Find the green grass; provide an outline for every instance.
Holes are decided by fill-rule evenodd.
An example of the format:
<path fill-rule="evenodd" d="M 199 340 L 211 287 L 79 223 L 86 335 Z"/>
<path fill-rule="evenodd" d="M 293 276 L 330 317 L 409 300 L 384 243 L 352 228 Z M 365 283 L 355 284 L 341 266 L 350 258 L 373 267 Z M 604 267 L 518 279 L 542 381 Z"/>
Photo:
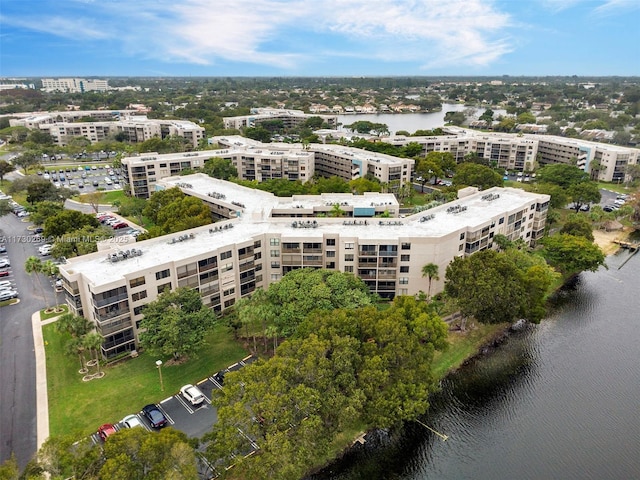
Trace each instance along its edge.
<path fill-rule="evenodd" d="M 128 414 L 140 411 L 145 404 L 158 402 L 177 392 L 183 384 L 197 382 L 246 356 L 246 351 L 234 341 L 227 327 L 217 326 L 207 335 L 208 345 L 203 348 L 199 356 L 183 364 L 171 366 L 163 365 L 162 370 L 165 391 L 161 391 L 158 370 L 154 362 L 160 358 L 143 353 L 137 358 L 127 360 L 113 366 L 103 367 L 106 374 L 103 378 L 84 382 L 79 372 L 80 362 L 78 357 L 65 354 L 64 344 L 70 337 L 56 332 L 55 323 L 43 326 L 47 366 L 50 435 L 71 434 L 79 437 L 93 432 L 103 423 L 116 422 Z"/>
<path fill-rule="evenodd" d="M 597 184 L 599 189 L 605 189 L 613 191 L 619 193 L 623 194 L 627 194 L 632 193 L 639 189 L 636 187 L 626 187 L 626 184 L 621 184 L 605 182 L 598 182 Z"/>
<path fill-rule="evenodd" d="M 111 205 L 115 201 L 120 200 L 126 197 L 126 194 L 121 190 L 103 192 L 102 196 L 99 202 L 101 204 L 107 204 Z M 87 194 L 83 194 L 78 196 L 78 201 L 83 203 L 87 203 L 86 198 Z"/>
<path fill-rule="evenodd" d="M 494 337 L 498 333 L 503 331 L 507 328 L 508 324 L 489 324 L 487 325 L 475 322 L 472 325 L 469 321 L 464 332 L 455 331 L 448 334 L 448 339 L 449 347 L 444 351 L 435 352 L 432 368 L 435 375 L 442 379 L 448 372 L 457 368 L 467 359 L 477 353 L 480 347 L 484 345 Z"/>

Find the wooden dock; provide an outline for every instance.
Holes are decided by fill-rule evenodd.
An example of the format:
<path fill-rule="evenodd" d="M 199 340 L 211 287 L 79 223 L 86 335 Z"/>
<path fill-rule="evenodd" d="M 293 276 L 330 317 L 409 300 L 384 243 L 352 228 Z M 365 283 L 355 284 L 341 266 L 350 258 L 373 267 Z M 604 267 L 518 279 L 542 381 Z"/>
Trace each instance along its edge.
<path fill-rule="evenodd" d="M 631 242 L 616 240 L 614 240 L 614 243 L 618 244 L 621 248 L 628 249 L 632 251 L 637 250 L 640 248 L 640 242 Z"/>

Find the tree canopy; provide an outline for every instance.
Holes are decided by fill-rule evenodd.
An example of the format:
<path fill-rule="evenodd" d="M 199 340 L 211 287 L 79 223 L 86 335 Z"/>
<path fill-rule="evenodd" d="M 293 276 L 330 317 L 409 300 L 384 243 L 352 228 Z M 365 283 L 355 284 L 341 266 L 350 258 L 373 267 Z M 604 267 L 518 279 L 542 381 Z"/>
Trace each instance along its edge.
<path fill-rule="evenodd" d="M 208 207 L 201 199 L 185 195 L 178 187 L 159 191 L 153 193 L 143 210 L 143 214 L 151 219 L 156 224 L 149 229 L 149 233 L 141 235 L 139 239 L 154 237 L 185 230 L 193 228 L 211 223 L 211 214 Z"/>
<path fill-rule="evenodd" d="M 203 171 L 208 175 L 214 178 L 225 180 L 239 176 L 236 168 L 230 160 L 217 157 L 213 157 L 205 161 Z"/>
<path fill-rule="evenodd" d="M 601 266 L 605 266 L 605 256 L 599 246 L 583 236 L 577 236 L 564 233 L 543 238 L 541 242 L 544 247 L 542 253 L 548 262 L 559 271 L 566 275 L 572 275 L 586 270 L 591 271 L 595 271 Z"/>
<path fill-rule="evenodd" d="M 491 323 L 512 322 L 521 318 L 525 318 L 533 322 L 539 322 L 544 314 L 544 298 L 554 278 L 553 271 L 547 267 L 543 261 L 536 261 L 534 256 L 529 255 L 514 248 L 509 248 L 504 252 L 485 250 L 466 257 L 457 257 L 448 266 L 446 272 L 445 293 L 455 299 L 463 316 L 472 317 L 483 323 Z"/>
<path fill-rule="evenodd" d="M 304 320 L 293 337 L 282 344 L 273 358 L 250 365 L 225 377 L 225 391 L 212 399 L 218 408 L 218 421 L 210 435 L 207 454 L 211 460 L 222 458 L 228 463 L 234 462 L 245 478 L 301 478 L 321 452 L 325 452 L 336 433 L 348 425 L 363 423 L 368 427 L 388 427 L 418 417 L 428 408 L 430 394 L 438 387 L 430 368 L 435 350 L 444 348 L 447 328 L 438 316 L 430 312 L 429 306 L 410 297 L 397 297 L 389 309 L 382 312 L 373 307 L 317 311 Z M 238 427 L 261 446 L 260 455 L 245 459 L 239 456 L 232 458 L 230 452 L 240 452 L 247 441 L 238 435 Z"/>
<path fill-rule="evenodd" d="M 204 334 L 212 326 L 215 319 L 215 313 L 204 305 L 198 291 L 185 287 L 171 291 L 166 291 L 160 294 L 156 300 L 145 305 L 142 311 L 144 317 L 140 324 L 142 329 L 147 330 L 140 334 L 140 343 L 151 352 L 158 355 L 171 356 L 175 359 L 184 358 L 194 354 L 205 342 Z"/>
<path fill-rule="evenodd" d="M 555 164 L 547 165 L 539 169 L 536 177 L 538 182 L 555 184 L 565 188 L 589 180 L 589 175 L 584 171 L 573 165 L 559 163 Z"/>
<path fill-rule="evenodd" d="M 492 169 L 486 166 L 474 163 L 464 163 L 459 165 L 453 177 L 452 183 L 456 186 L 475 186 L 482 190 L 496 186 L 503 186 L 503 179 L 501 175 Z"/>

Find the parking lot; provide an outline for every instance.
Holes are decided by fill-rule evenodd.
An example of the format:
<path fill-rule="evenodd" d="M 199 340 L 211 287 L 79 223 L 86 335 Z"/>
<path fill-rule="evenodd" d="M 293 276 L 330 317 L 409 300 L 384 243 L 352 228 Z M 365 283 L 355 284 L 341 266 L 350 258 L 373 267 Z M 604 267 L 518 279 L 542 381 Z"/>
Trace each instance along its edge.
<path fill-rule="evenodd" d="M 80 165 L 48 165 L 43 170 L 37 171 L 39 176 L 49 181 L 59 188 L 68 188 L 77 190 L 83 193 L 93 192 L 97 189 L 112 190 L 117 190 L 122 188 L 122 173 L 120 168 L 114 168 L 109 164 L 90 164 Z"/>
<path fill-rule="evenodd" d="M 217 422 L 217 410 L 212 404 L 211 399 L 214 391 L 223 389 L 223 379 L 222 383 L 216 379 L 216 374 L 236 371 L 258 359 L 255 357 L 249 356 L 238 362 L 200 381 L 196 385 L 204 396 L 204 400 L 200 405 L 194 406 L 179 392 L 168 397 L 155 405 L 167 420 L 167 425 L 183 432 L 190 438 L 200 438 L 211 430 L 212 425 Z M 145 415 L 141 411 L 133 414 L 142 427 L 150 431 L 155 430 Z M 246 440 L 246 455 L 258 449 L 258 445 L 240 430 L 238 434 L 244 436 Z M 200 468 L 213 474 L 213 467 L 201 458 L 202 464 Z M 96 444 L 101 444 L 103 440 L 96 431 L 91 437 L 92 441 Z M 113 425 L 117 431 L 128 427 L 121 421 Z M 205 475 L 203 470 L 203 478 L 211 478 L 215 475 Z"/>

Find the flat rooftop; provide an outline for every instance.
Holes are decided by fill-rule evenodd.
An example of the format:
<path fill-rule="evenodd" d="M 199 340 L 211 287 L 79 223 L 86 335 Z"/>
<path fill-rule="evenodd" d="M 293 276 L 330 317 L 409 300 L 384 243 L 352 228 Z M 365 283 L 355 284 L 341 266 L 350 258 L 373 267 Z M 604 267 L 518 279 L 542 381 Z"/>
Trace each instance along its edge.
<path fill-rule="evenodd" d="M 70 259 L 59 267 L 70 274 L 82 273 L 93 287 L 110 284 L 139 271 L 163 265 L 170 261 L 178 262 L 187 261 L 228 245 L 251 241 L 257 236 L 264 234 L 281 235 L 286 238 L 313 241 L 325 235 L 339 235 L 343 238 L 358 238 L 360 243 L 367 240 L 396 242 L 400 239 L 422 237 L 439 238 L 463 229 L 476 230 L 501 214 L 520 209 L 531 203 L 548 200 L 548 196 L 529 193 L 519 189 L 497 187 L 403 218 L 312 218 L 273 218 L 260 216 L 257 220 L 248 215 L 182 232 L 113 248 L 110 252 L 124 251 L 134 248 L 143 253 L 114 263 L 109 261 L 104 251 Z M 256 191 L 253 197 L 242 198 L 244 204 L 263 201 L 271 195 Z M 228 185 L 229 190 L 224 190 L 220 184 L 219 189 L 233 195 L 238 191 L 229 182 L 213 179 Z M 178 178 L 187 183 L 190 176 Z M 258 203 L 256 207 L 265 206 Z"/>

